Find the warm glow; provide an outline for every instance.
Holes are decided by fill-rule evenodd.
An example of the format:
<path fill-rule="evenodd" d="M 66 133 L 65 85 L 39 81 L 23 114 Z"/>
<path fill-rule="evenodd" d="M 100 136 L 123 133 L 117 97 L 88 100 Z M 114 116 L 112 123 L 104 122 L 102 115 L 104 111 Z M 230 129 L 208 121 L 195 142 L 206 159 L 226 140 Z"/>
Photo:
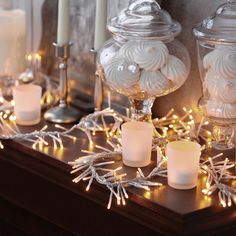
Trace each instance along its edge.
<path fill-rule="evenodd" d="M 11 105 L 14 106 L 15 106 L 15 101 L 13 100 L 11 100 Z"/>
<path fill-rule="evenodd" d="M 30 61 L 32 60 L 32 55 L 31 54 L 27 56 L 27 60 Z"/>

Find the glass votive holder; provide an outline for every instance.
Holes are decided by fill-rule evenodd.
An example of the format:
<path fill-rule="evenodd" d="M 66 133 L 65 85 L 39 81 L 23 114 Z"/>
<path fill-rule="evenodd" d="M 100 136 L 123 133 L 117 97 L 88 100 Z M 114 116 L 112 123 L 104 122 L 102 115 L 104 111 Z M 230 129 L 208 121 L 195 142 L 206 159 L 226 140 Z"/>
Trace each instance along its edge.
<path fill-rule="evenodd" d="M 13 88 L 13 98 L 15 103 L 14 108 L 14 113 L 16 117 L 16 123 L 20 125 L 31 126 L 29 125 L 34 125 L 39 123 L 41 118 L 41 108 L 40 101 L 42 94 L 42 89 L 41 87 L 36 85 L 29 84 L 27 85 L 20 85 Z"/>
<path fill-rule="evenodd" d="M 182 190 L 195 188 L 197 184 L 199 165 L 201 151 L 201 147 L 198 143 L 189 141 L 175 141 L 167 144 L 166 151 L 167 157 L 168 181 L 168 185 L 176 189 L 182 189 Z"/>
<path fill-rule="evenodd" d="M 128 122 L 122 125 L 122 147 L 123 163 L 128 166 L 133 167 L 142 167 L 146 166 L 150 163 L 151 159 L 152 141 L 153 130 L 153 126 L 149 123 L 145 122 L 131 121 L 133 122 Z"/>

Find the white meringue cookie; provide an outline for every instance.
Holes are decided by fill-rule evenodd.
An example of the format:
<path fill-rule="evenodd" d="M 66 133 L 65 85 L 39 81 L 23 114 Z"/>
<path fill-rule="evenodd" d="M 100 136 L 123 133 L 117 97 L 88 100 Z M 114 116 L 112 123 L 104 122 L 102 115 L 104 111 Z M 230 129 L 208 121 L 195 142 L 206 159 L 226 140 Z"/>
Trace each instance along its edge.
<path fill-rule="evenodd" d="M 219 87 L 221 87 L 222 85 L 223 89 L 221 93 L 219 90 L 219 96 L 223 102 L 228 103 L 236 103 L 236 80 L 224 80 L 224 83 L 222 79 L 220 86 L 219 84 Z"/>
<path fill-rule="evenodd" d="M 226 79 L 236 79 L 236 50 L 231 49 L 233 48 L 228 48 L 224 47 L 222 48 L 218 48 L 206 55 L 203 60 L 204 68 L 207 68 L 205 69 L 211 68 L 222 77 Z"/>
<path fill-rule="evenodd" d="M 165 66 L 161 68 L 161 72 L 167 79 L 171 80 L 174 84 L 175 85 L 179 87 L 180 86 L 184 83 L 187 78 L 188 74 L 187 68 L 186 67 L 184 63 L 178 58 L 174 56 L 170 55 L 169 56 L 167 62 Z"/>
<path fill-rule="evenodd" d="M 215 117 L 217 118 L 234 119 L 236 118 L 236 104 L 231 104 L 223 103 L 219 101 L 211 100 L 210 99 L 207 103 L 206 109 L 209 116 Z"/>
<path fill-rule="evenodd" d="M 228 49 L 226 51 L 226 49 L 224 50 L 217 50 L 217 54 L 215 62 L 214 67 L 215 72 L 220 74 L 220 75 L 226 79 L 236 79 L 236 51 Z"/>
<path fill-rule="evenodd" d="M 218 74 L 216 74 L 213 70 L 209 69 L 206 74 L 203 86 L 204 86 L 204 91 L 206 91 L 206 89 L 209 93 L 210 97 L 215 98 L 219 97 L 218 96 L 218 90 L 219 90 L 217 86 L 217 80 L 221 79 Z"/>
<path fill-rule="evenodd" d="M 135 41 L 129 41 L 126 43 L 120 48 L 119 53 L 120 56 L 125 58 L 130 61 L 134 61 L 134 53 L 136 46 L 137 42 Z"/>
<path fill-rule="evenodd" d="M 139 66 L 147 71 L 156 71 L 165 65 L 166 61 L 169 54 L 168 50 L 166 46 L 163 42 L 155 40 L 156 41 L 138 41 L 135 48 L 134 55 L 134 60 Z"/>
<path fill-rule="evenodd" d="M 219 44 L 221 45 L 216 45 L 215 48 L 218 49 L 223 49 L 223 50 L 227 49 L 232 50 L 236 50 L 236 46 L 230 45 L 223 45 Z"/>
<path fill-rule="evenodd" d="M 211 97 L 223 102 L 224 103 L 235 103 L 236 101 L 236 80 L 228 80 L 221 78 L 219 74 L 218 74 L 212 70 L 209 70 L 206 75 L 205 82 L 206 87 Z"/>
<path fill-rule="evenodd" d="M 112 59 L 113 58 L 115 57 L 117 53 L 116 52 L 116 48 L 114 47 L 109 47 L 111 48 L 107 48 L 103 49 L 101 53 L 100 54 L 100 63 L 103 67 L 104 66 L 109 63 Z"/>
<path fill-rule="evenodd" d="M 160 71 L 152 72 L 147 71 L 143 70 L 141 73 L 140 82 L 140 88 L 146 92 L 150 95 L 155 96 L 161 96 L 165 94 L 172 87 L 171 83 Z"/>
<path fill-rule="evenodd" d="M 109 63 L 104 66 L 104 69 L 107 82 L 114 90 L 119 91 L 131 89 L 138 82 L 140 75 L 139 69 L 138 65 L 133 62 L 131 62 L 120 57 L 114 57 Z"/>
<path fill-rule="evenodd" d="M 203 61 L 203 65 L 205 69 L 207 69 L 211 68 L 212 64 L 214 63 L 216 55 L 215 57 L 215 55 L 216 51 L 214 50 L 204 56 Z"/>
<path fill-rule="evenodd" d="M 217 54 L 219 54 L 223 52 L 220 50 L 227 50 L 228 52 L 228 50 L 232 51 L 230 50 L 236 51 L 236 46 L 230 46 L 220 45 L 216 45 L 215 50 L 212 51 L 204 56 L 203 61 L 203 65 L 205 69 L 207 69 L 211 68 L 214 63 L 215 63 L 215 58 L 216 60 Z"/>

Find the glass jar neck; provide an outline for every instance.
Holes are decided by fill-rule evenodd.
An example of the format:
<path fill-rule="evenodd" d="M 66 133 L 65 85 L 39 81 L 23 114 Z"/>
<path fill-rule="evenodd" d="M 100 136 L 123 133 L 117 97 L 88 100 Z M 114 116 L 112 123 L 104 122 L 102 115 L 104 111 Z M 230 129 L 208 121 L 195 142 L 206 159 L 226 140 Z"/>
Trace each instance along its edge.
<path fill-rule="evenodd" d="M 122 36 L 113 34 L 113 38 L 117 43 L 122 44 L 128 41 L 128 39 Z"/>
<path fill-rule="evenodd" d="M 168 43 L 174 40 L 175 37 L 174 36 L 170 36 L 170 37 L 163 40 L 162 38 L 156 37 L 140 37 L 132 36 L 134 37 L 130 36 L 126 37 L 122 35 L 117 34 L 113 34 L 113 38 L 117 43 L 122 44 L 130 40 L 135 40 L 133 41 L 138 40 L 136 41 L 143 40 L 157 40 L 165 42 L 163 43 Z"/>

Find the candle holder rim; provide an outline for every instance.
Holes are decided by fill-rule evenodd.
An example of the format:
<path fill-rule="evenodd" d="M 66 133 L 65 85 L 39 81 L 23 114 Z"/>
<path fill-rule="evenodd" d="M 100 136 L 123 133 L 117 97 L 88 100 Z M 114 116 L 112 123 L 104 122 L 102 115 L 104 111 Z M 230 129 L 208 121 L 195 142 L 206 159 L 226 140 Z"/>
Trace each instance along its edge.
<path fill-rule="evenodd" d="M 167 144 L 166 149 L 171 148 L 169 149 L 174 149 L 176 151 L 187 152 L 191 152 L 193 150 L 192 148 L 194 148 L 195 151 L 196 150 L 201 150 L 201 145 L 199 143 L 192 141 L 185 140 L 187 141 L 181 140 L 183 141 L 178 140 L 176 141 L 174 141 Z M 184 149 L 179 149 L 178 146 L 179 143 L 183 143 L 190 144 L 189 147 L 190 148 Z"/>
<path fill-rule="evenodd" d="M 51 43 L 53 44 L 53 46 L 60 48 L 70 47 L 75 43 L 71 41 L 70 41 L 66 44 L 58 44 L 57 40 L 56 42 Z"/>
<path fill-rule="evenodd" d="M 93 46 L 90 50 L 90 52 L 96 54 L 98 50 L 96 50 Z"/>
<path fill-rule="evenodd" d="M 14 87 L 13 89 L 18 92 L 25 92 L 25 90 L 23 89 L 27 88 L 31 88 L 38 91 L 42 91 L 42 87 L 40 85 L 32 84 L 21 84 L 19 85 Z"/>
<path fill-rule="evenodd" d="M 138 128 L 134 131 L 143 131 L 145 129 L 153 129 L 153 127 L 150 123 L 141 121 L 137 121 L 133 120 L 134 121 L 126 122 L 120 126 L 122 127 L 126 127 L 127 129 L 127 126 L 130 130 L 130 128 L 132 129 L 135 127 L 131 126 L 135 124 L 135 123 L 140 125 L 143 126 Z"/>

